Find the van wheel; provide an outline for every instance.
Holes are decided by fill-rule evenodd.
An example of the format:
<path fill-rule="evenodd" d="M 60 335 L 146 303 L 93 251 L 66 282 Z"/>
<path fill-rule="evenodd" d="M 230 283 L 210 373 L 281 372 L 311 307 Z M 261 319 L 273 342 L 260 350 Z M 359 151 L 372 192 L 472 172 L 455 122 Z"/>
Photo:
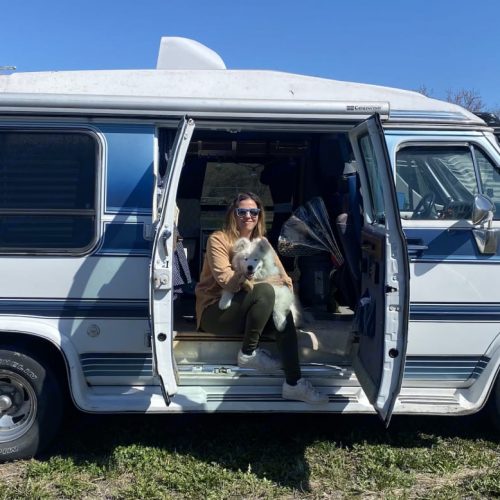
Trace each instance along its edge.
<path fill-rule="evenodd" d="M 498 432 L 500 432 L 500 373 L 497 378 L 488 402 L 487 409 L 491 422 L 492 420 L 493 425 Z"/>
<path fill-rule="evenodd" d="M 63 408 L 61 387 L 52 370 L 26 353 L 4 350 L 0 350 L 0 461 L 4 461 L 28 458 L 32 457 L 41 452 L 51 441 L 58 429 L 61 421 Z"/>

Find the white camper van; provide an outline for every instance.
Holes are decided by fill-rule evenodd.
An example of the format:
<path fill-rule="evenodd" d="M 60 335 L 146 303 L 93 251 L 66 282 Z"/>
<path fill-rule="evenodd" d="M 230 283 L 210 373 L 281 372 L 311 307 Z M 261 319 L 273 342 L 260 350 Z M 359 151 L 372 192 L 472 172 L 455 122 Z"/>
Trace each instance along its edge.
<path fill-rule="evenodd" d="M 65 399 L 86 412 L 178 413 L 183 412 L 377 412 L 388 423 L 392 413 L 461 415 L 476 412 L 489 401 L 494 415 L 500 420 L 500 286 L 500 261 L 496 237 L 500 199 L 500 148 L 491 130 L 480 118 L 457 106 L 403 90 L 268 71 L 227 70 L 218 54 L 189 39 L 163 38 L 156 70 L 90 71 L 18 73 L 0 76 L 0 458 L 9 459 L 33 456 L 51 441 L 60 423 Z M 262 375 L 235 365 L 241 335 L 221 336 L 195 329 L 193 286 L 198 278 L 208 235 L 220 227 L 228 201 L 245 189 L 259 194 L 268 210 L 268 237 L 275 245 L 288 218 L 312 200 L 321 199 L 344 264 L 336 269 L 328 252 L 282 257 L 308 318 L 299 331 L 301 370 L 330 401 L 316 406 L 281 399 L 282 375 Z M 189 267 L 179 281 L 175 262 L 181 245 Z M 273 338 L 261 339 L 273 350 Z"/>

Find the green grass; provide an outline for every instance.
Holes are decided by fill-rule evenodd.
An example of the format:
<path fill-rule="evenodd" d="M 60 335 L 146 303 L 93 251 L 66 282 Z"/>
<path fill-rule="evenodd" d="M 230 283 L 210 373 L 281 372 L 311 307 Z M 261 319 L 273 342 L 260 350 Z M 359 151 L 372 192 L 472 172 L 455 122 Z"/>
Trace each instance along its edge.
<path fill-rule="evenodd" d="M 251 498 L 491 498 L 500 496 L 500 448 L 497 435 L 479 418 L 396 417 L 387 431 L 375 417 L 312 415 L 256 415 L 98 416 L 79 415 L 66 425 L 48 456 L 28 461 L 0 465 L 0 499 L 25 498 L 107 498 L 133 499 L 180 498 L 198 499 Z"/>

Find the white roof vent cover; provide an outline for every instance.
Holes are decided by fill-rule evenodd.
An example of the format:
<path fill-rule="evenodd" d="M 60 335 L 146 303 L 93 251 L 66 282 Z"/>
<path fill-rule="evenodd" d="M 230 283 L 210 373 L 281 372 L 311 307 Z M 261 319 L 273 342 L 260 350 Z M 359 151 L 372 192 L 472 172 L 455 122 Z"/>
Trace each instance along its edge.
<path fill-rule="evenodd" d="M 171 69 L 226 69 L 225 63 L 222 59 L 215 51 L 196 41 L 191 39 L 179 37 L 162 37 L 161 40 L 156 69 L 166 70 Z"/>

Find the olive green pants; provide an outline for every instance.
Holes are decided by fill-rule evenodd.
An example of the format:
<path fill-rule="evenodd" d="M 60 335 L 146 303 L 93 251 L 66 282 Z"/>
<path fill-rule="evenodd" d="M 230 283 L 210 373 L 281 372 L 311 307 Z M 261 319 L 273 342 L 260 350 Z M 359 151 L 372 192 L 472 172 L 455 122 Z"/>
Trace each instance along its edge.
<path fill-rule="evenodd" d="M 218 302 L 210 305 L 203 311 L 200 324 L 202 331 L 225 334 L 243 333 L 243 340 L 242 349 L 243 353 L 250 354 L 257 348 L 261 336 L 263 332 L 275 334 L 278 349 L 280 353 L 287 383 L 294 385 L 301 376 L 298 354 L 297 335 L 292 316 L 289 312 L 285 329 L 281 332 L 276 329 L 272 318 L 275 296 L 273 287 L 266 283 L 257 283 L 250 292 L 242 291 L 235 294 L 230 307 L 225 310 L 219 309 Z"/>

